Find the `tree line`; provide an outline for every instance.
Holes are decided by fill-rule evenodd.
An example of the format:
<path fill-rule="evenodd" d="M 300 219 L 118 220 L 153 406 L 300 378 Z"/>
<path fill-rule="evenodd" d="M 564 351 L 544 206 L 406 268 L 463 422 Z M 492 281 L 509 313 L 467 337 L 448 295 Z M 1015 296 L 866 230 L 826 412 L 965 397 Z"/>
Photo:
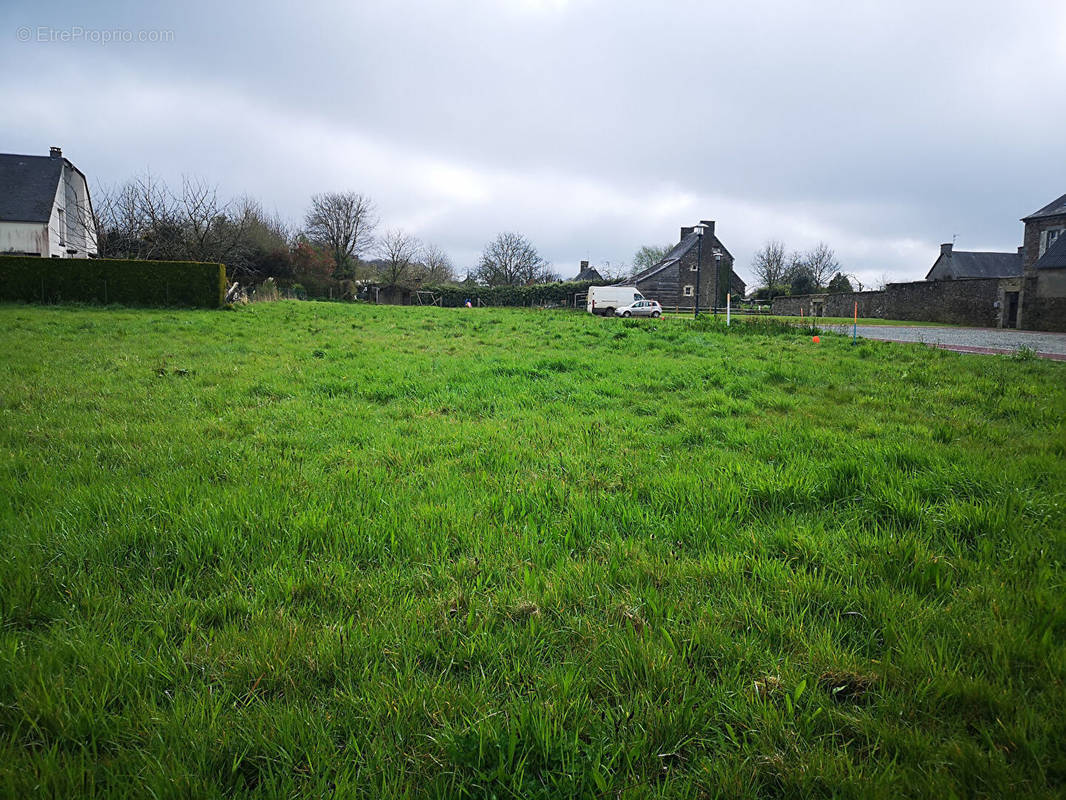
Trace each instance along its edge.
<path fill-rule="evenodd" d="M 412 289 L 460 284 L 457 268 L 444 250 L 399 228 L 382 228 L 375 204 L 369 196 L 354 191 L 313 194 L 301 225 L 292 225 L 276 213 L 268 213 L 256 199 L 245 196 L 223 201 L 215 188 L 201 179 L 184 178 L 175 189 L 148 172 L 116 187 L 96 190 L 93 217 L 100 257 L 158 260 L 219 262 L 226 265 L 230 279 L 248 285 L 272 278 L 281 286 L 296 287 L 313 296 L 354 294 L 365 284 Z M 755 297 L 770 300 L 774 295 L 854 291 L 830 246 L 821 243 L 804 252 L 788 251 L 781 240 L 769 240 L 754 256 L 751 268 L 759 285 Z M 526 237 L 516 232 L 501 232 L 485 245 L 476 264 L 465 271 L 465 284 L 488 286 L 525 286 L 558 281 L 562 278 Z M 674 245 L 644 245 L 633 255 L 631 269 L 624 264 L 598 268 L 606 282 L 621 280 L 660 262 Z"/>
<path fill-rule="evenodd" d="M 823 241 L 804 252 L 788 251 L 784 243 L 778 240 L 770 239 L 754 255 L 751 269 L 759 285 L 755 293 L 756 299 L 769 300 L 775 296 L 808 294 L 820 292 L 837 293 L 851 293 L 854 289 L 848 275 L 844 274 L 834 251 Z M 860 282 L 859 291 L 863 288 Z"/>
<path fill-rule="evenodd" d="M 148 172 L 115 187 L 96 190 L 93 217 L 100 257 L 219 262 L 226 265 L 230 280 L 252 285 L 272 277 L 279 285 L 298 287 L 313 296 L 356 294 L 359 286 L 370 283 L 408 288 L 459 284 L 457 269 L 444 250 L 399 228 L 382 228 L 375 204 L 369 196 L 356 192 L 329 192 L 313 195 L 301 225 L 291 225 L 278 214 L 268 212 L 254 198 L 221 199 L 216 188 L 200 179 L 184 179 L 175 189 Z M 501 232 L 486 244 L 476 265 L 468 270 L 464 281 L 487 286 L 520 286 L 561 280 L 559 276 L 525 236 L 514 232 Z"/>

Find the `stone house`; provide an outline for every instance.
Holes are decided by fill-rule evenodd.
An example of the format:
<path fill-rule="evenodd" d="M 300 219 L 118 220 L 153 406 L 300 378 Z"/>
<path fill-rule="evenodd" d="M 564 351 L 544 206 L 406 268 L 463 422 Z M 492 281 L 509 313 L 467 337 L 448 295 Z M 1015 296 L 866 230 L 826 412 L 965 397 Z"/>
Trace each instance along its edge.
<path fill-rule="evenodd" d="M 1034 267 L 1037 262 L 1066 230 L 1066 195 L 1063 195 L 1037 211 L 1021 220 L 1025 224 L 1023 243 L 1023 269 Z"/>
<path fill-rule="evenodd" d="M 818 294 L 775 298 L 772 305 L 774 314 L 796 314 L 849 316 L 856 307 L 860 316 L 904 320 L 916 320 L 988 327 L 1020 328 L 1029 330 L 1066 331 L 1066 194 L 1021 220 L 1024 224 L 1023 244 L 1016 253 L 956 252 L 950 244 L 941 245 L 941 253 L 924 281 L 886 285 L 885 290 L 839 295 Z"/>
<path fill-rule="evenodd" d="M 952 243 L 941 244 L 941 253 L 927 274 L 924 280 L 951 280 L 977 278 L 999 278 L 1018 277 L 1022 275 L 1023 264 L 1022 253 L 1023 248 L 1019 247 L 1017 252 L 990 252 L 954 251 Z"/>
<path fill-rule="evenodd" d="M 49 157 L 0 153 L 0 253 L 57 258 L 89 258 L 98 255 L 96 234 L 88 185 L 84 174 L 63 156 L 60 147 L 51 147 Z"/>
<path fill-rule="evenodd" d="M 589 261 L 583 259 L 580 263 L 580 269 L 578 274 L 569 280 L 573 282 L 599 282 L 603 281 L 603 277 L 596 269 L 589 266 Z"/>
<path fill-rule="evenodd" d="M 738 299 L 746 292 L 746 286 L 733 270 L 734 258 L 715 234 L 715 221 L 703 220 L 700 224 L 705 227 L 701 246 L 694 226 L 681 227 L 679 243 L 656 264 L 625 281 L 625 285 L 633 285 L 648 299 L 657 300 L 664 308 L 693 309 L 698 298 L 700 309 L 710 309 L 714 303 L 719 307 L 725 307 L 727 293 Z M 714 299 L 716 286 L 718 297 Z"/>
<path fill-rule="evenodd" d="M 1010 286 L 1004 286 L 1006 303 L 1014 303 L 1018 306 L 1017 325 L 1029 329 L 1066 331 L 1066 193 L 1039 210 L 1021 220 L 1025 225 L 1023 243 L 1023 275 Z"/>

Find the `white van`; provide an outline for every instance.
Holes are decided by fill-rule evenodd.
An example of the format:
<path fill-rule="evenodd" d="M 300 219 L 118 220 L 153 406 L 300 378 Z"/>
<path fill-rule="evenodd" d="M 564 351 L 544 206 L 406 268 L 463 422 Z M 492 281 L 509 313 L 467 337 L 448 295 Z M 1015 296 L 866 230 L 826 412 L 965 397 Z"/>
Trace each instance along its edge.
<path fill-rule="evenodd" d="M 641 293 L 633 286 L 592 286 L 588 288 L 587 305 L 587 312 L 599 315 L 614 315 L 615 309 L 629 306 L 636 301 L 641 301 L 645 299 Z"/>

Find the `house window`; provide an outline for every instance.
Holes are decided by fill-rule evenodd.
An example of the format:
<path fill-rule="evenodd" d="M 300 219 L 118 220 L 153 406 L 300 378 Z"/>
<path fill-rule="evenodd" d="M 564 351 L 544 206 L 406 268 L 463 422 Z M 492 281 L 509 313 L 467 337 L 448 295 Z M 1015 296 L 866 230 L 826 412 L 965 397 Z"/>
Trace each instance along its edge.
<path fill-rule="evenodd" d="M 690 271 L 695 272 L 698 270 L 698 266 L 697 262 L 692 262 L 690 265 Z"/>
<path fill-rule="evenodd" d="M 1063 232 L 1063 229 L 1059 228 L 1057 229 L 1050 229 L 1043 232 L 1039 251 L 1039 255 L 1042 256 L 1052 245 Z"/>
<path fill-rule="evenodd" d="M 689 297 L 693 296 L 694 291 L 694 287 L 691 285 L 685 285 L 683 288 L 683 294 L 685 297 Z"/>
<path fill-rule="evenodd" d="M 66 230 L 65 213 L 63 209 L 58 209 L 59 244 L 61 245 L 65 244 L 65 237 L 64 235 Z"/>

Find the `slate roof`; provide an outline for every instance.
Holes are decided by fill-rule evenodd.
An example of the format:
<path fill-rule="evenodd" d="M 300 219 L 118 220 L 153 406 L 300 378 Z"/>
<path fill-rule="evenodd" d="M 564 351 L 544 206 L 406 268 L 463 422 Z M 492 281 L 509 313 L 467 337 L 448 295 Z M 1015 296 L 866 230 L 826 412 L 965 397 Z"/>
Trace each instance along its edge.
<path fill-rule="evenodd" d="M 687 254 L 697 244 L 699 237 L 696 233 L 689 233 L 663 257 L 661 261 L 626 280 L 624 285 L 634 285 L 672 266 Z M 732 254 L 718 241 L 716 236 L 710 236 L 713 242 L 708 242 L 705 246 L 718 246 L 724 255 L 732 261 Z M 731 272 L 733 277 L 738 277 L 735 272 Z"/>
<path fill-rule="evenodd" d="M 651 267 L 624 280 L 624 285 L 634 285 L 638 282 L 647 279 L 675 264 L 680 260 L 677 258 L 666 258 Z"/>
<path fill-rule="evenodd" d="M 627 280 L 627 285 L 635 285 L 636 282 L 644 280 L 671 266 L 683 257 L 691 248 L 695 246 L 699 237 L 694 233 L 689 233 L 676 245 L 656 264 L 638 273 Z"/>
<path fill-rule="evenodd" d="M 50 217 L 65 159 L 51 156 L 32 156 L 12 154 L 0 154 L 0 221 L 36 222 L 47 223 Z"/>
<path fill-rule="evenodd" d="M 981 252 L 953 251 L 948 259 L 945 269 L 940 270 L 942 274 L 936 278 L 930 277 L 938 268 L 945 256 L 940 257 L 927 274 L 926 280 L 942 279 L 993 278 L 1015 277 L 1022 275 L 1022 256 L 1017 253 Z"/>
<path fill-rule="evenodd" d="M 1037 261 L 1034 266 L 1038 269 L 1066 269 L 1066 235 L 1059 235 L 1054 242 Z"/>
<path fill-rule="evenodd" d="M 590 281 L 602 281 L 603 279 L 599 272 L 594 268 L 589 267 L 582 270 L 571 280 L 577 282 Z"/>
<path fill-rule="evenodd" d="M 1053 216 L 1066 215 L 1066 193 L 1044 207 L 1021 220 L 1026 221 Z"/>

